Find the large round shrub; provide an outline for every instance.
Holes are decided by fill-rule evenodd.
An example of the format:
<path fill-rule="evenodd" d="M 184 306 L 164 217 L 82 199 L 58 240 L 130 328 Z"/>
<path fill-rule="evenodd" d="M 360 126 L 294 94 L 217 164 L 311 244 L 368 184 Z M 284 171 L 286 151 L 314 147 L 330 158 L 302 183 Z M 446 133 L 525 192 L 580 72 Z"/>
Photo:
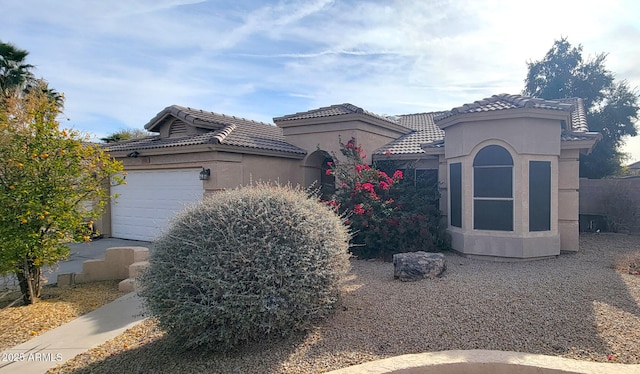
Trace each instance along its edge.
<path fill-rule="evenodd" d="M 339 281 L 349 268 L 348 242 L 350 237 L 341 217 L 297 187 L 258 185 L 214 194 L 199 204 L 186 209 L 174 219 L 170 228 L 155 242 L 149 269 L 141 278 L 141 294 L 145 299 L 147 307 L 170 337 L 186 348 L 204 346 L 218 350 L 228 350 L 244 342 L 256 340 L 267 335 L 285 336 L 293 332 L 307 328 L 317 318 L 324 316 L 331 311 L 339 295 Z"/>

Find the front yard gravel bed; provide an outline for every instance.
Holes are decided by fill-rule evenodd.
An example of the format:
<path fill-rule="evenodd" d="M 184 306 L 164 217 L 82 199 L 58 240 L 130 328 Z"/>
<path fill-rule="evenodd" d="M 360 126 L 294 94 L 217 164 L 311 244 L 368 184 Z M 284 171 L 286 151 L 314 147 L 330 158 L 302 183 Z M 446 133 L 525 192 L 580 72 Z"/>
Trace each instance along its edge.
<path fill-rule="evenodd" d="M 593 361 L 640 364 L 640 276 L 622 272 L 618 262 L 633 253 L 640 255 L 640 236 L 613 234 L 583 234 L 580 239 L 581 249 L 578 253 L 564 254 L 557 258 L 527 262 L 490 262 L 466 258 L 446 252 L 447 270 L 442 278 L 411 283 L 402 283 L 393 279 L 393 264 L 384 262 L 353 260 L 350 278 L 345 283 L 342 303 L 333 316 L 310 331 L 287 340 L 262 342 L 230 354 L 203 352 L 178 352 L 166 343 L 152 318 L 116 338 L 49 371 L 53 373 L 144 373 L 148 372 L 169 373 L 203 372 L 216 373 L 319 373 L 368 361 L 404 354 L 431 351 L 483 349 L 526 352 Z"/>
<path fill-rule="evenodd" d="M 53 329 L 116 299 L 126 293 L 118 291 L 118 281 L 102 281 L 75 285 L 70 287 L 58 287 L 54 285 L 47 285 L 43 287 L 40 300 L 32 305 L 22 305 L 21 295 L 19 291 L 3 294 L 4 298 L 0 299 L 0 351 L 13 347 L 47 331 Z M 20 299 L 14 306 L 6 307 L 16 299 Z"/>

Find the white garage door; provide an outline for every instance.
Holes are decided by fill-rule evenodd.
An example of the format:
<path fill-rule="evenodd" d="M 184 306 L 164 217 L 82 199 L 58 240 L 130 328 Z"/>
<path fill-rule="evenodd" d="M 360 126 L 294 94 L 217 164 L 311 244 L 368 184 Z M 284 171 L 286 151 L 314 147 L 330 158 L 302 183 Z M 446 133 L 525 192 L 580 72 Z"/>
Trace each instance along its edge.
<path fill-rule="evenodd" d="M 117 198 L 111 204 L 112 236 L 117 238 L 152 241 L 167 227 L 170 219 L 188 204 L 202 200 L 203 194 L 203 183 L 199 178 L 200 169 L 182 169 L 180 170 L 141 171 L 130 171 L 126 176 L 126 184 L 112 187 L 112 194 L 119 194 Z"/>

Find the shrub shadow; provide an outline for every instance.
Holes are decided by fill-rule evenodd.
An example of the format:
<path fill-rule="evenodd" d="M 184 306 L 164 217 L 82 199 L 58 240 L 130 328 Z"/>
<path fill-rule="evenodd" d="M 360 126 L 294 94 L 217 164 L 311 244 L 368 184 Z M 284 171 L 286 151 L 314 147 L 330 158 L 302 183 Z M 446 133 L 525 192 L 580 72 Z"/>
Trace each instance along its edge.
<path fill-rule="evenodd" d="M 165 336 L 152 342 L 133 349 L 126 350 L 73 371 L 74 374 L 91 373 L 115 373 L 119 372 L 136 373 L 225 373 L 269 373 L 278 372 L 283 364 L 306 337 L 306 333 L 300 332 L 288 338 L 278 339 L 270 339 L 260 342 L 248 344 L 234 351 L 224 352 L 216 352 L 205 349 L 190 350 L 186 351 L 176 347 L 173 341 Z"/>

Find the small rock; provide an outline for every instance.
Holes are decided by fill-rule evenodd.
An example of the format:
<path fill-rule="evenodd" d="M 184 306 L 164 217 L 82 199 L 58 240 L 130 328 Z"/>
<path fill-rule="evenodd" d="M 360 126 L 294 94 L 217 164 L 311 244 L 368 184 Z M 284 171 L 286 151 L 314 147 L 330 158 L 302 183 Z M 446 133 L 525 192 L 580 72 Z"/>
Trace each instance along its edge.
<path fill-rule="evenodd" d="M 427 278 L 434 278 L 440 276 L 446 268 L 444 255 L 440 253 L 429 253 L 422 251 L 396 254 L 393 255 L 394 271 L 394 278 L 404 282 L 409 281 L 416 281 Z"/>

